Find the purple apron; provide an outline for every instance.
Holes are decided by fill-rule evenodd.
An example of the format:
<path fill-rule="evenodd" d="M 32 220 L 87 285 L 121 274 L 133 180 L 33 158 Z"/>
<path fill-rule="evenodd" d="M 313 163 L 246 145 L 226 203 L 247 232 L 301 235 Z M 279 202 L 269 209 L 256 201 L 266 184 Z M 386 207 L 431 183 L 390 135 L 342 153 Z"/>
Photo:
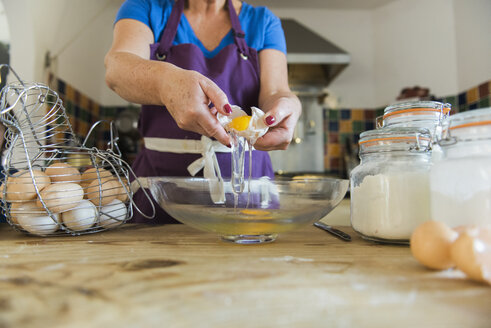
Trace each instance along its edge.
<path fill-rule="evenodd" d="M 260 81 L 258 55 L 256 50 L 247 46 L 241 26 L 231 0 L 227 0 L 234 38 L 234 43 L 224 47 L 214 58 L 206 58 L 198 46 L 193 44 L 172 45 L 184 8 L 184 0 L 176 0 L 161 38 L 160 42 L 150 45 L 151 54 L 149 59 L 166 61 L 184 69 L 193 70 L 198 72 L 212 80 L 227 94 L 230 104 L 239 106 L 250 114 L 250 107 L 258 105 Z M 191 176 L 186 167 L 202 155 L 196 154 L 183 154 L 155 151 L 143 147 L 134 162 L 133 169 L 138 177 L 165 176 Z M 180 129 L 165 107 L 157 106 L 143 105 L 139 121 L 139 130 L 143 138 L 191 139 L 196 140 L 202 138 L 199 134 Z M 273 178 L 274 174 L 268 152 L 253 150 L 252 161 L 252 177 L 268 176 Z M 146 219 L 135 210 L 131 223 L 151 223 L 158 224 L 178 222 L 165 212 L 155 201 L 156 217 L 152 220 Z M 216 153 L 222 176 L 226 179 L 231 177 L 231 153 Z M 140 189 L 134 196 L 134 202 L 143 213 L 150 215 L 152 211 L 148 200 Z M 245 163 L 248 163 L 248 152 L 246 152 Z"/>

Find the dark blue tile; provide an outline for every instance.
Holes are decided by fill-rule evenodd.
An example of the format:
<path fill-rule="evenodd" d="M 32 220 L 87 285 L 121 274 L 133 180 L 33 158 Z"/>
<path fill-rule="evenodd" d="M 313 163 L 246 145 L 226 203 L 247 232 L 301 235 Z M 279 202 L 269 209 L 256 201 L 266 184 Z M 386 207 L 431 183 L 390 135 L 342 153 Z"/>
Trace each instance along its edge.
<path fill-rule="evenodd" d="M 351 117 L 351 110 L 346 109 L 342 109 L 340 112 L 341 115 L 341 119 L 345 120 L 349 120 Z"/>
<path fill-rule="evenodd" d="M 66 87 L 65 82 L 59 79 L 58 80 L 58 92 L 62 94 L 65 94 Z"/>
<path fill-rule="evenodd" d="M 367 130 L 371 130 L 375 129 L 375 122 L 371 121 L 366 121 L 365 124 L 365 131 Z"/>
<path fill-rule="evenodd" d="M 339 125 L 337 121 L 333 121 L 329 122 L 329 131 L 334 132 L 338 131 L 339 129 Z"/>
<path fill-rule="evenodd" d="M 478 109 L 479 107 L 478 108 L 478 104 L 477 102 L 475 103 L 469 104 L 469 110 Z"/>
<path fill-rule="evenodd" d="M 80 107 L 78 105 L 74 105 L 74 109 L 73 114 L 76 118 L 79 118 L 81 114 L 80 111 Z"/>
<path fill-rule="evenodd" d="M 458 95 L 458 103 L 459 105 L 466 104 L 467 100 L 466 99 L 466 92 L 463 92 Z"/>

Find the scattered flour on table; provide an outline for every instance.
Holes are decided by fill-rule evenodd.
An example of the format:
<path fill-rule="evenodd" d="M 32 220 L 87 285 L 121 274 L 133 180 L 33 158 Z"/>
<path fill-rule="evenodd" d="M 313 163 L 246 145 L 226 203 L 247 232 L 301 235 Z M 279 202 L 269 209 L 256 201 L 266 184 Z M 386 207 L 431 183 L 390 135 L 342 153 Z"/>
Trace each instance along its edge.
<path fill-rule="evenodd" d="M 312 262 L 315 260 L 307 258 L 302 258 L 290 256 L 284 256 L 282 257 L 264 257 L 259 259 L 262 261 L 281 262 Z"/>

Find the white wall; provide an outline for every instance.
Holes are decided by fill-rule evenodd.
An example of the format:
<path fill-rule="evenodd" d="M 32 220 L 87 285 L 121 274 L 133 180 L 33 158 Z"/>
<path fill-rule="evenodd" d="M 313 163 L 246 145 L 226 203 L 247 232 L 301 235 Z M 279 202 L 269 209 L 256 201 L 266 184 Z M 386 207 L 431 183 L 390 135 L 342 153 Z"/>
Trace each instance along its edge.
<path fill-rule="evenodd" d="M 350 53 L 353 62 L 329 85 L 329 90 L 340 97 L 342 107 L 379 107 L 393 101 L 403 87 L 417 85 L 429 87 L 436 96 L 444 96 L 457 93 L 491 78 L 491 0 L 399 0 L 374 10 L 273 9 L 278 16 L 294 18 L 316 31 Z M 8 19 L 11 38 L 11 58 L 13 66 L 25 80 L 44 81 L 43 61 L 46 50 L 59 55 L 53 66 L 57 75 L 103 105 L 123 105 L 127 103 L 107 88 L 104 82 L 103 58 L 111 43 L 113 21 L 121 0 L 3 0 Z"/>
<path fill-rule="evenodd" d="M 467 89 L 487 80 L 491 79 L 491 0 L 454 0 L 454 6 L 455 22 L 457 22 L 456 37 L 456 46 L 458 87 L 459 91 Z M 459 24 L 461 22 L 465 23 Z"/>
<path fill-rule="evenodd" d="M 458 93 L 455 24 L 452 1 L 444 0 L 400 0 L 373 11 L 375 60 L 375 77 L 376 99 L 379 104 L 386 104 L 394 101 L 402 88 L 416 85 L 428 87 L 433 95 L 441 96 Z"/>
<path fill-rule="evenodd" d="M 11 64 L 23 80 L 30 81 L 46 82 L 47 72 L 44 68 L 44 62 L 45 54 L 49 51 L 54 58 L 50 69 L 58 76 L 74 86 L 79 90 L 99 102 L 105 104 L 107 96 L 116 98 L 116 102 L 125 103 L 117 97 L 113 95 L 104 83 L 104 69 L 103 58 L 110 46 L 112 37 L 112 25 L 117 9 L 122 2 L 118 0 L 19 0 L 3 0 L 11 32 Z"/>
<path fill-rule="evenodd" d="M 283 18 L 293 18 L 322 36 L 328 39 L 339 47 L 350 53 L 351 62 L 334 81 L 329 87 L 329 91 L 338 97 L 344 107 L 371 107 L 376 105 L 374 82 L 374 58 L 372 18 L 370 11 L 345 10 L 294 9 L 278 9 L 272 8 L 275 14 Z"/>
<path fill-rule="evenodd" d="M 7 43 L 7 45 L 10 41 L 10 33 L 6 15 L 3 4 L 2 0 L 0 0 L 0 42 Z"/>

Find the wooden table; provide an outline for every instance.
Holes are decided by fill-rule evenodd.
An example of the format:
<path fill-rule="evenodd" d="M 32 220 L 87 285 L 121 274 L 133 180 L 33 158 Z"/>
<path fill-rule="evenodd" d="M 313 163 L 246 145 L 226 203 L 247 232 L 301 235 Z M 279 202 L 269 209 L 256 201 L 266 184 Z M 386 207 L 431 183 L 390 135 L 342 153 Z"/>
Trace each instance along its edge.
<path fill-rule="evenodd" d="M 0 226 L 0 327 L 296 327 L 491 327 L 491 287 L 469 281 L 458 271 L 435 272 L 424 269 L 411 256 L 408 247 L 373 244 L 362 240 L 346 227 L 341 227 L 355 237 L 351 243 L 343 242 L 320 230 L 310 226 L 301 231 L 280 235 L 276 242 L 264 245 L 242 246 L 223 242 L 213 234 L 199 232 L 183 225 L 149 226 L 127 225 L 117 230 L 77 237 L 38 238 L 21 234 L 4 224 Z"/>

